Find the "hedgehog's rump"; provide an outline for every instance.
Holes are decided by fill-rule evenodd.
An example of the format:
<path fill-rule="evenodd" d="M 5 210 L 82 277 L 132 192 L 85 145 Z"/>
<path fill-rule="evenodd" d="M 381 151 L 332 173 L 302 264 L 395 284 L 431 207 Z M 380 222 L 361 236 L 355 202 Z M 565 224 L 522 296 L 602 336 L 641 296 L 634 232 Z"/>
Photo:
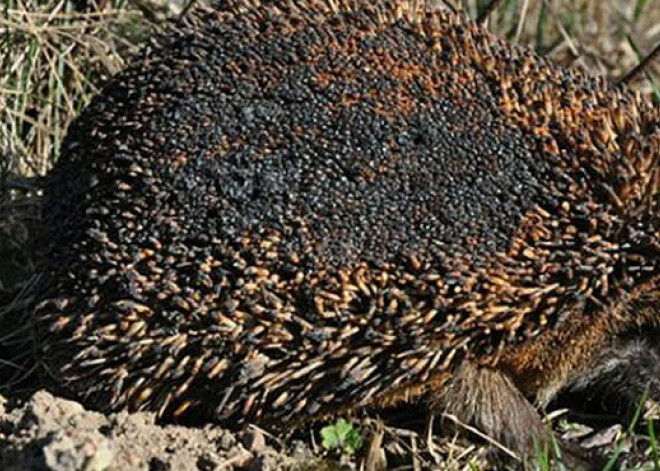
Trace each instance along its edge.
<path fill-rule="evenodd" d="M 620 290 L 645 283 L 655 272 L 654 251 L 643 244 L 654 238 L 657 141 L 658 114 L 637 98 L 577 72 L 558 69 L 523 50 L 508 47 L 474 25 L 446 12 L 422 13 L 402 4 L 374 7 L 358 2 L 353 12 L 333 13 L 333 1 L 247 5 L 196 16 L 143 54 L 103 90 L 73 128 L 48 188 L 45 237 L 51 252 L 43 268 L 50 285 L 36 314 L 42 346 L 52 367 L 68 380 L 67 386 L 102 408 L 149 408 L 171 417 L 198 405 L 211 416 L 258 420 L 313 418 L 343 408 L 368 404 L 399 389 L 423 396 L 430 381 L 445 378 L 465 356 L 494 365 L 508 349 L 564 324 L 566 311 L 590 320 L 617 303 Z"/>

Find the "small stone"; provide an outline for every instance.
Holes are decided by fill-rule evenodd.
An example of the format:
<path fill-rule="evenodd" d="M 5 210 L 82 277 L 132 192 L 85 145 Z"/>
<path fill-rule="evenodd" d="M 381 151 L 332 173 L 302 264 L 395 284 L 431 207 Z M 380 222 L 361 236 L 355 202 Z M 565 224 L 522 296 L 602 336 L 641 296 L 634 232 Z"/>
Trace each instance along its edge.
<path fill-rule="evenodd" d="M 153 457 L 149 462 L 149 471 L 170 471 L 171 467 L 170 463 L 164 461 L 157 457 Z"/>
<path fill-rule="evenodd" d="M 104 471 L 111 465 L 114 457 L 114 453 L 110 444 L 105 438 L 98 440 L 91 437 L 85 437 L 82 441 L 79 439 L 75 440 L 63 431 L 57 431 L 50 435 L 47 442 L 43 447 L 43 453 L 45 465 L 52 471 Z"/>
<path fill-rule="evenodd" d="M 216 458 L 206 454 L 199 457 L 197 461 L 197 469 L 200 471 L 212 471 L 218 468 L 218 463 Z"/>
<path fill-rule="evenodd" d="M 236 442 L 236 438 L 232 433 L 228 431 L 224 431 L 217 441 L 220 450 L 229 450 Z"/>
<path fill-rule="evenodd" d="M 103 471 L 110 467 L 113 462 L 115 454 L 113 448 L 108 440 L 100 440 L 97 444 L 94 454 L 90 456 L 85 466 L 85 471 Z"/>
<path fill-rule="evenodd" d="M 250 451 L 256 453 L 264 450 L 266 445 L 265 438 L 263 434 L 260 430 L 252 428 L 244 434 L 242 442 L 245 448 Z"/>

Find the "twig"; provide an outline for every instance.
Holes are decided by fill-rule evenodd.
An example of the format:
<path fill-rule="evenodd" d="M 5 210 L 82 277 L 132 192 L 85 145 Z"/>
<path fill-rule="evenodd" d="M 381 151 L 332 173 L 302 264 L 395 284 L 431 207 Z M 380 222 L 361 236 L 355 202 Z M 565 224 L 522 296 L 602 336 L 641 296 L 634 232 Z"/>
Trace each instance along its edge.
<path fill-rule="evenodd" d="M 554 9 L 552 4 L 547 0 L 543 0 L 544 4 L 548 10 L 568 48 L 573 56 L 577 61 L 581 56 L 580 52 L 575 44 L 573 40 L 568 33 L 562 22 L 557 14 Z M 545 54 L 547 55 L 550 51 Z"/>
<path fill-rule="evenodd" d="M 486 441 L 500 450 L 510 457 L 518 461 L 522 461 L 518 455 L 508 448 L 496 440 L 477 429 L 461 421 L 454 415 L 446 413 L 442 413 L 442 417 L 450 420 L 455 424 L 468 431 L 476 435 Z"/>
<path fill-rule="evenodd" d="M 242 450 L 235 455 L 221 462 L 217 467 L 217 469 L 233 469 L 237 466 L 242 467 L 250 462 L 250 458 L 252 458 L 252 454 L 246 450 Z"/>
<path fill-rule="evenodd" d="M 644 71 L 649 65 L 652 62 L 660 55 L 660 43 L 658 43 L 652 51 L 642 59 L 642 61 L 634 68 L 617 81 L 617 85 L 626 85 L 633 79 L 638 75 Z"/>
<path fill-rule="evenodd" d="M 281 450 L 285 450 L 285 444 L 276 436 L 272 434 L 260 427 L 254 424 L 250 424 L 249 423 L 248 428 L 252 430 L 262 434 L 266 437 L 267 437 L 273 441 L 278 445 Z"/>
<path fill-rule="evenodd" d="M 491 0 L 490 4 L 487 6 L 485 10 L 481 12 L 477 19 L 477 23 L 479 24 L 483 24 L 488 18 L 493 11 L 498 7 L 501 2 L 502 4 L 502 0 Z"/>
<path fill-rule="evenodd" d="M 427 434 L 426 438 L 428 451 L 434 460 L 436 465 L 440 464 L 442 460 L 440 455 L 435 449 L 435 445 L 433 442 L 433 433 L 435 414 L 430 414 L 427 425 Z"/>

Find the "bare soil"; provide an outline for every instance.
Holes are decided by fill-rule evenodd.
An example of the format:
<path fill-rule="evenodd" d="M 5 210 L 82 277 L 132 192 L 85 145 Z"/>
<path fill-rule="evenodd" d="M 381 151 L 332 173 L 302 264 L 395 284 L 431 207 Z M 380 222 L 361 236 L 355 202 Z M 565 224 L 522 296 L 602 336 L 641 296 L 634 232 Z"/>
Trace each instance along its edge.
<path fill-rule="evenodd" d="M 121 413 L 106 415 L 87 410 L 78 403 L 53 396 L 48 392 L 40 390 L 24 403 L 14 406 L 5 398 L 0 396 L 0 469 L 6 471 L 33 470 L 78 471 L 147 470 L 152 471 L 183 470 L 207 471 L 227 469 L 262 470 L 295 470 L 332 469 L 330 465 L 317 458 L 303 442 L 294 440 L 283 450 L 257 428 L 241 433 L 232 433 L 215 425 L 193 428 L 177 425 L 158 425 L 152 413 Z"/>

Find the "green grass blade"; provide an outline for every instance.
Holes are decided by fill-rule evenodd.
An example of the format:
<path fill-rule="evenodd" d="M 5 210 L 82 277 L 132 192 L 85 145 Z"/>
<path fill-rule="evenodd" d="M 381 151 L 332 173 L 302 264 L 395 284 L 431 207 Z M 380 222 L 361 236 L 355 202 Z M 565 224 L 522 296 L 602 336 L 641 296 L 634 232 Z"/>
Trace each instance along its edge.
<path fill-rule="evenodd" d="M 653 466 L 654 471 L 660 471 L 660 457 L 658 452 L 658 448 L 655 433 L 653 420 L 649 419 L 647 421 L 647 428 L 651 450 L 653 462 L 654 468 Z"/>
<path fill-rule="evenodd" d="M 633 16 L 634 23 L 637 24 L 639 20 L 641 17 L 642 13 L 648 2 L 648 0 L 637 0 L 636 4 L 635 5 Z"/>
<path fill-rule="evenodd" d="M 545 34 L 547 27 L 549 19 L 548 11 L 547 6 L 545 2 L 541 3 L 541 8 L 537 25 L 535 41 L 535 50 L 537 54 L 543 55 L 545 48 Z"/>
<path fill-rule="evenodd" d="M 622 441 L 619 441 L 613 453 L 608 461 L 602 471 L 610 471 L 614 470 L 618 460 L 621 453 L 624 445 Z"/>

